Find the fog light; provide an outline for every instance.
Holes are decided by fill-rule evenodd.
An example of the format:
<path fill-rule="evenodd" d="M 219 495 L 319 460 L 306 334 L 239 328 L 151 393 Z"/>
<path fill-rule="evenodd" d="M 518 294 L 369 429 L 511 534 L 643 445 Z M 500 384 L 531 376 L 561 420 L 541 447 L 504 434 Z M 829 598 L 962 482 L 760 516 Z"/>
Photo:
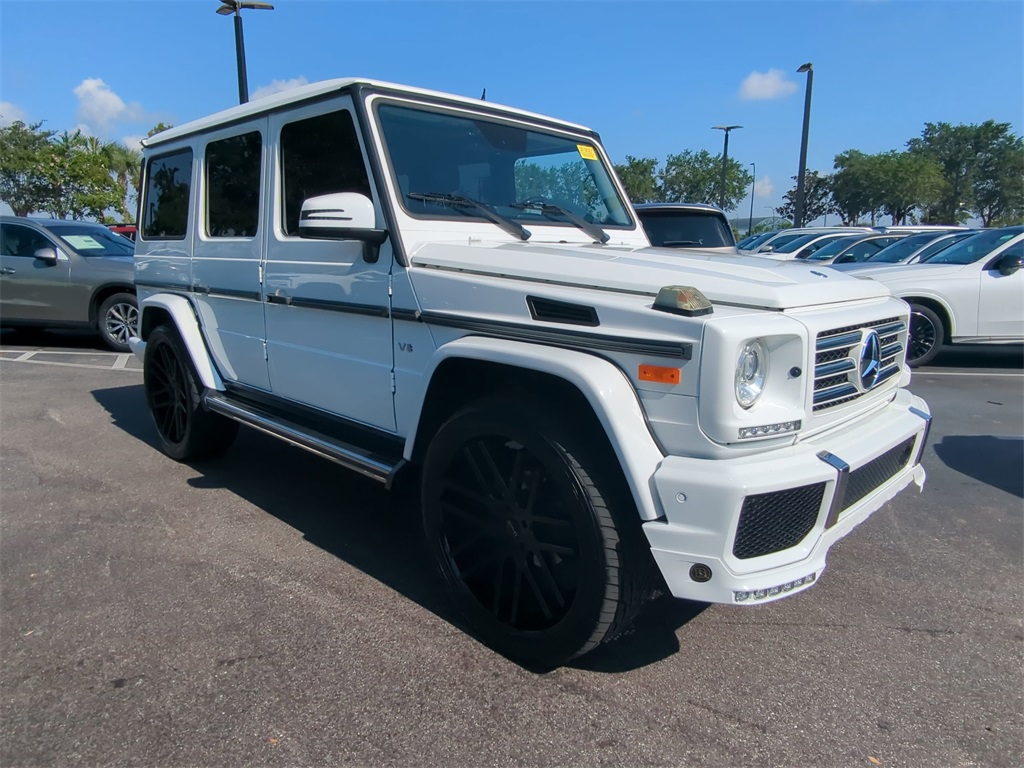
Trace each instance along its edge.
<path fill-rule="evenodd" d="M 710 567 L 699 563 L 692 566 L 689 572 L 690 577 L 693 581 L 701 583 L 709 581 L 712 577 L 712 572 Z"/>
<path fill-rule="evenodd" d="M 739 439 L 746 439 L 760 437 L 779 435 L 787 433 L 799 431 L 802 425 L 802 420 L 795 420 L 791 421 L 783 422 L 773 424 L 750 427 L 741 427 L 738 432 Z"/>

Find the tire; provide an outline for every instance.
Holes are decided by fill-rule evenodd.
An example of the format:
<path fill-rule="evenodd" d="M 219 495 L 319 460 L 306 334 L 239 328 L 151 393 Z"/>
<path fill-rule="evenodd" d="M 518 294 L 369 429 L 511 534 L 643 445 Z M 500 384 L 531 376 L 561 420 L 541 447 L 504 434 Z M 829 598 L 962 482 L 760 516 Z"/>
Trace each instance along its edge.
<path fill-rule="evenodd" d="M 233 442 L 238 430 L 238 423 L 223 416 L 205 410 L 201 403 L 201 386 L 190 357 L 175 329 L 167 326 L 160 326 L 151 332 L 146 345 L 144 367 L 144 385 L 147 402 L 157 430 L 161 450 L 171 458 L 181 461 L 209 458 L 223 454 Z"/>
<path fill-rule="evenodd" d="M 98 329 L 103 340 L 109 347 L 118 352 L 130 352 L 128 342 L 129 336 L 138 336 L 138 326 L 139 316 L 136 297 L 129 293 L 124 292 L 114 294 L 103 301 L 98 310 L 97 317 Z"/>
<path fill-rule="evenodd" d="M 944 342 L 945 330 L 942 322 L 938 315 L 930 308 L 920 304 L 910 303 L 910 323 L 908 341 L 907 363 L 912 368 L 920 367 L 929 363 L 937 356 Z"/>
<path fill-rule="evenodd" d="M 602 442 L 577 425 L 571 431 L 561 416 L 549 409 L 511 399 L 489 399 L 457 412 L 440 427 L 427 450 L 422 471 L 422 510 L 427 544 L 455 604 L 473 632 L 488 646 L 507 657 L 528 663 L 556 666 L 589 651 L 623 631 L 652 592 L 654 567 L 634 505 L 620 471 Z"/>

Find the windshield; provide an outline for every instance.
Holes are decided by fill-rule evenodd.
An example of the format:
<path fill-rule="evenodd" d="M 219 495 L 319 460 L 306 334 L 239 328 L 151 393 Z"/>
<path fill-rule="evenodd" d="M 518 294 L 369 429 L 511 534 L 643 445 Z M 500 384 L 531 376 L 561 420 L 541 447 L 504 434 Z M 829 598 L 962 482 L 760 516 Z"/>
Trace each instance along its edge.
<path fill-rule="evenodd" d="M 771 238 L 779 234 L 778 231 L 770 231 L 753 236 L 753 238 L 748 238 L 743 242 L 747 243 L 741 247 L 745 250 L 753 250 Z"/>
<path fill-rule="evenodd" d="M 919 262 L 927 260 L 939 252 L 969 237 L 972 237 L 978 233 L 969 231 L 939 238 L 921 250 L 916 256 L 915 261 Z"/>
<path fill-rule="evenodd" d="M 119 235 L 100 225 L 67 222 L 54 226 L 44 225 L 51 233 L 59 238 L 72 250 L 83 256 L 99 256 L 103 257 L 118 256 L 133 256 L 136 245 L 130 240 Z"/>
<path fill-rule="evenodd" d="M 923 246 L 941 235 L 934 233 L 909 236 L 889 245 L 868 257 L 866 261 L 872 263 L 898 263 L 907 259 Z"/>
<path fill-rule="evenodd" d="M 640 210 L 636 211 L 653 246 L 676 247 L 734 247 L 733 235 L 723 215 L 715 212 L 679 209 L 675 210 Z"/>
<path fill-rule="evenodd" d="M 865 235 L 854 235 L 839 238 L 818 249 L 807 257 L 810 260 L 825 260 L 830 259 L 840 253 L 847 248 L 867 236 Z"/>
<path fill-rule="evenodd" d="M 798 238 L 806 236 L 807 233 L 786 233 L 782 234 L 779 234 L 762 244 L 762 247 L 771 247 L 773 251 L 777 251 L 780 247 L 789 243 Z"/>
<path fill-rule="evenodd" d="M 811 233 L 796 237 L 783 245 L 772 249 L 774 253 L 793 253 L 817 238 L 821 236 L 816 233 Z M 774 246 L 777 241 L 773 241 L 772 245 Z"/>
<path fill-rule="evenodd" d="M 997 247 L 1010 239 L 1024 232 L 1024 227 L 1009 227 L 995 230 L 985 231 L 963 240 L 935 254 L 926 260 L 928 264 L 938 264 L 967 265 L 980 260 Z"/>
<path fill-rule="evenodd" d="M 553 217 L 551 205 L 601 227 L 630 227 L 634 222 L 592 140 L 567 136 L 478 117 L 472 117 L 384 103 L 377 110 L 392 170 L 405 210 L 420 218 L 474 218 L 494 221 L 483 210 L 519 225 L 576 227 L 569 216 Z"/>

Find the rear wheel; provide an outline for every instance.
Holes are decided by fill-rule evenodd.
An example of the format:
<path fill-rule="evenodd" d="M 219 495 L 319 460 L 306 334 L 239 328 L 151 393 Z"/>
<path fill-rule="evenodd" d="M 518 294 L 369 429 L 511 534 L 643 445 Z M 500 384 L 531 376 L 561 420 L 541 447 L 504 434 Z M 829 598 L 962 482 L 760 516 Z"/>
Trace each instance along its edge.
<path fill-rule="evenodd" d="M 585 429 L 568 429 L 559 414 L 508 398 L 477 403 L 453 415 L 437 432 L 427 452 L 422 475 L 423 516 L 427 542 L 456 605 L 473 630 L 485 643 L 504 655 L 524 661 L 556 665 L 587 652 L 625 628 L 651 592 L 645 585 L 650 558 L 635 509 L 619 470 Z"/>
<path fill-rule="evenodd" d="M 907 362 L 910 367 L 918 367 L 930 363 L 938 354 L 944 342 L 944 327 L 940 318 L 932 309 L 923 305 L 910 303 L 910 317 Z"/>
<path fill-rule="evenodd" d="M 161 449 L 169 456 L 179 461 L 206 458 L 222 454 L 232 443 L 237 433 L 238 423 L 204 409 L 201 404 L 201 386 L 183 343 L 175 330 L 167 326 L 160 326 L 151 332 L 146 345 L 144 367 L 144 384 L 147 400 L 159 437 Z"/>
<path fill-rule="evenodd" d="M 117 293 L 107 298 L 100 306 L 98 310 L 98 328 L 105 343 L 114 350 L 120 352 L 126 352 L 130 351 L 128 340 L 131 336 L 138 336 L 138 324 L 139 316 L 136 297 L 129 293 Z"/>

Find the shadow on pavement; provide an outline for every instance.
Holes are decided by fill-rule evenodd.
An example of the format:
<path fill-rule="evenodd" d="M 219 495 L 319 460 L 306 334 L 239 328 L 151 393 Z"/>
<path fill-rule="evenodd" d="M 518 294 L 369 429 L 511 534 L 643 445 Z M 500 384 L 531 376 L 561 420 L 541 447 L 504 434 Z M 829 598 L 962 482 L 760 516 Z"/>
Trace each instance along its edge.
<path fill-rule="evenodd" d="M 1024 369 L 1024 345 L 991 346 L 987 345 L 946 345 L 941 351 L 932 364 L 918 370 L 925 371 L 930 369 L 957 368 L 976 368 L 1016 370 Z"/>
<path fill-rule="evenodd" d="M 460 629 L 466 629 L 449 602 L 440 578 L 428 556 L 422 537 L 414 474 L 398 481 L 389 493 L 378 483 L 252 429 L 242 427 L 234 446 L 222 457 L 189 465 L 202 475 L 187 482 L 195 488 L 224 488 L 301 532 L 309 542 L 353 566 Z M 639 668 L 673 655 L 680 647 L 674 631 L 701 612 L 705 606 L 662 597 L 649 604 L 625 635 L 571 664 L 580 669 L 604 672 L 616 672 Z M 93 391 L 96 401 L 110 413 L 117 427 L 156 450 L 156 438 L 141 384 Z M 548 670 L 526 667 L 540 674 Z"/>
<path fill-rule="evenodd" d="M 85 330 L 52 330 L 36 328 L 2 328 L 0 332 L 0 347 L 16 347 L 97 350 L 110 352 L 111 350 L 96 332 Z"/>
<path fill-rule="evenodd" d="M 984 436 L 946 436 L 938 443 L 933 445 L 934 451 L 947 467 L 1008 493 L 1024 499 L 1024 437 L 999 437 L 988 435 Z"/>

